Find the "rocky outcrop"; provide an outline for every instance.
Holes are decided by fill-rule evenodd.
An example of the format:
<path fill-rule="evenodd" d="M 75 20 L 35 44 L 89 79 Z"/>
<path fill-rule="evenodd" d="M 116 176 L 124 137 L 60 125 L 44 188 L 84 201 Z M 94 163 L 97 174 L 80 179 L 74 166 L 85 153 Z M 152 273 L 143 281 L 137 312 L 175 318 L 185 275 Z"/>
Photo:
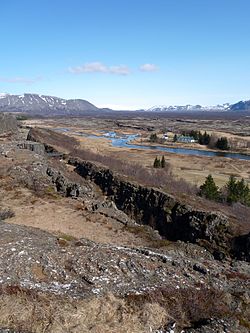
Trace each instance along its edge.
<path fill-rule="evenodd" d="M 45 148 L 43 144 L 37 142 L 29 141 L 25 141 L 17 143 L 18 148 L 23 149 L 27 149 L 34 152 L 35 153 L 40 155 L 44 155 L 45 153 Z"/>
<path fill-rule="evenodd" d="M 30 295 L 36 303 L 35 295 L 54 295 L 58 299 L 67 298 L 67 302 L 73 298 L 76 307 L 79 300 L 95 297 L 99 298 L 109 293 L 121 298 L 126 302 L 126 311 L 136 312 L 140 313 L 140 307 L 148 301 L 154 306 L 161 305 L 168 314 L 164 327 L 157 332 L 168 332 L 167 328 L 175 322 L 174 332 L 179 333 L 185 327 L 194 327 L 199 332 L 213 332 L 212 327 L 221 327 L 222 322 L 218 320 L 210 320 L 210 318 L 224 318 L 226 313 L 235 324 L 240 313 L 243 322 L 247 319 L 248 312 L 239 312 L 249 299 L 246 273 L 249 268 L 247 263 L 232 266 L 226 262 L 222 264 L 210 258 L 205 251 L 195 258 L 173 250 L 155 251 L 145 248 L 138 248 L 119 246 L 108 244 L 99 244 L 85 239 L 71 240 L 56 237 L 39 229 L 5 223 L 0 223 L 0 273 L 1 277 L 0 286 L 0 301 L 4 294 L 16 295 L 17 299 L 22 295 Z M 24 306 L 22 310 L 26 313 L 31 309 Z M 226 332 L 235 332 L 230 330 L 231 324 L 227 328 Z M 203 267 L 203 271 L 197 270 L 196 267 Z M 199 330 L 200 326 L 208 330 Z M 48 298 L 44 298 L 44 302 L 48 302 Z M 7 304 L 0 303 L 3 307 Z M 190 249 L 194 246 L 189 244 Z M 232 278 L 236 274 L 237 278 Z M 195 330 L 186 331 L 197 332 Z"/>
<path fill-rule="evenodd" d="M 74 182 L 71 181 L 60 172 L 48 166 L 47 170 L 47 174 L 50 178 L 52 182 L 55 186 L 56 187 L 56 191 L 63 195 L 67 197 L 71 197 L 75 198 L 80 197 L 87 197 L 85 196 L 91 197 L 93 193 L 93 189 L 91 185 L 90 184 L 86 184 L 84 185 Z"/>
<path fill-rule="evenodd" d="M 160 234 L 170 240 L 176 241 L 181 240 L 186 242 L 197 243 L 202 245 L 208 249 L 219 259 L 221 259 L 230 252 L 231 244 L 231 240 L 233 236 L 230 224 L 225 216 L 218 213 L 214 213 L 196 210 L 190 206 L 184 205 L 179 202 L 172 196 L 157 189 L 145 187 L 125 180 L 108 169 L 97 166 L 92 163 L 72 158 L 68 162 L 76 167 L 75 171 L 83 177 L 92 181 L 100 187 L 105 195 L 115 202 L 117 208 L 123 211 L 138 223 L 151 226 L 153 228 L 158 230 Z"/>
<path fill-rule="evenodd" d="M 239 321 L 238 321 L 227 319 L 203 319 L 196 323 L 195 322 L 194 328 L 191 328 L 183 330 L 182 333 L 224 333 L 228 332 L 233 333 L 243 333 L 248 331 L 247 328 L 241 327 L 240 328 Z"/>
<path fill-rule="evenodd" d="M 105 216 L 113 219 L 125 225 L 134 225 L 135 223 L 129 216 L 122 211 L 118 209 L 113 201 L 107 200 L 104 196 L 101 198 L 96 198 L 96 194 L 91 183 L 86 181 L 84 184 L 79 184 L 78 182 L 74 182 L 67 178 L 62 172 L 58 171 L 54 168 L 48 167 L 47 170 L 47 174 L 49 177 L 57 192 L 64 196 L 74 198 L 79 198 L 84 199 L 85 209 L 91 212 L 95 212 Z"/>
<path fill-rule="evenodd" d="M 239 236 L 234 238 L 233 240 L 232 249 L 233 255 L 239 260 L 244 260 L 250 262 L 250 231 L 248 234 Z"/>
<path fill-rule="evenodd" d="M 44 140 L 35 134 L 39 133 L 40 135 L 40 133 L 36 131 L 37 130 L 32 128 L 28 133 L 27 137 L 27 141 L 33 142 L 37 142 L 43 144 L 45 152 L 48 153 L 58 153 L 58 151 L 51 145 L 44 142 Z"/>
<path fill-rule="evenodd" d="M 0 134 L 2 134 L 8 132 L 12 132 L 17 131 L 17 121 L 15 117 L 11 115 L 3 113 L 0 113 Z"/>

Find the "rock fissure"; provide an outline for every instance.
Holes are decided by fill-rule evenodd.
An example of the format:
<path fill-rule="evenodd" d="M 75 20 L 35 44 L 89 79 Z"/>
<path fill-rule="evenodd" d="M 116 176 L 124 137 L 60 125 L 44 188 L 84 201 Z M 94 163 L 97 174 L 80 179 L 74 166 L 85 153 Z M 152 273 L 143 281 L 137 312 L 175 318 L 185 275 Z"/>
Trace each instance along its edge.
<path fill-rule="evenodd" d="M 75 166 L 75 170 L 79 175 L 93 182 L 100 187 L 104 194 L 114 202 L 118 209 L 124 212 L 139 224 L 148 225 L 154 229 L 158 230 L 161 236 L 173 241 L 181 240 L 182 241 L 201 244 L 213 253 L 222 253 L 222 258 L 230 252 L 232 237 L 233 237 L 231 227 L 227 218 L 221 214 L 216 212 L 209 212 L 196 210 L 192 207 L 180 203 L 172 196 L 159 190 L 152 188 L 144 187 L 135 183 L 125 180 L 108 169 L 98 166 L 93 163 L 73 158 L 68 159 L 69 164 Z"/>

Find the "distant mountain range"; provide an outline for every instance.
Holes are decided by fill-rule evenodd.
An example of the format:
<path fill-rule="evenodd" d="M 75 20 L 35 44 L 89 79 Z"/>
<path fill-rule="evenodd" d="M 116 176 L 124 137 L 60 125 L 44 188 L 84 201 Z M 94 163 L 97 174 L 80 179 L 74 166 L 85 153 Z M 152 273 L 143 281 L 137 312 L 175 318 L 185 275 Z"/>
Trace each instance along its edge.
<path fill-rule="evenodd" d="M 246 101 L 241 101 L 234 104 L 224 103 L 226 104 L 221 104 L 213 106 L 190 105 L 180 106 L 167 106 L 163 105 L 151 107 L 151 108 L 146 111 L 163 112 L 170 112 L 174 111 L 178 112 L 199 111 L 208 111 L 206 112 L 213 111 L 239 111 L 243 112 L 244 111 L 249 111 L 250 113 L 250 100 Z"/>
<path fill-rule="evenodd" d="M 223 111 L 230 110 L 230 105 L 229 103 L 225 103 L 227 104 L 212 106 L 205 106 L 197 105 L 173 106 L 169 106 L 161 105 L 152 107 L 146 111 L 163 112 L 170 112 L 175 111 L 179 112 L 194 111 Z"/>
<path fill-rule="evenodd" d="M 13 95 L 9 94 L 0 94 L 0 112 L 17 112 L 26 113 L 34 115 L 43 115 L 47 116 L 52 115 L 80 115 L 87 112 L 106 111 L 113 111 L 110 109 L 102 109 L 97 107 L 86 100 L 78 99 L 64 99 L 56 97 L 36 94 Z M 152 107 L 146 110 L 139 110 L 137 111 L 160 112 L 174 112 L 219 111 L 250 111 L 250 100 L 248 101 L 243 101 L 233 104 L 226 103 L 221 105 L 211 106 L 192 105 L 178 106 L 169 106 L 161 105 Z"/>
<path fill-rule="evenodd" d="M 231 105 L 230 108 L 231 111 L 250 111 L 250 100 L 246 101 L 241 101 L 237 103 Z"/>
<path fill-rule="evenodd" d="M 88 111 L 95 111 L 99 110 L 97 107 L 85 100 L 79 99 L 70 99 L 68 100 L 56 97 L 43 95 L 33 94 L 16 95 L 4 94 L 0 94 L 0 111 L 7 112 L 18 112 L 34 114 L 53 115 L 66 115 L 77 114 Z"/>

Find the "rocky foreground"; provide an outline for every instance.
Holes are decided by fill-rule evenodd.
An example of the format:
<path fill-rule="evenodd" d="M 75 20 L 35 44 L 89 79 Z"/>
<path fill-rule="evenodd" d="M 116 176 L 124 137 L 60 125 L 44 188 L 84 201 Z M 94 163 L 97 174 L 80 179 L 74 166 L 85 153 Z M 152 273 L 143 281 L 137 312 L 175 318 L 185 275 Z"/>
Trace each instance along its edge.
<path fill-rule="evenodd" d="M 176 199 L 161 191 L 140 186 L 123 179 L 102 167 L 76 159 L 56 160 L 45 153 L 51 146 L 37 143 L 16 141 L 1 143 L 0 148 L 1 175 L 0 184 L 1 204 L 0 215 L 0 320 L 1 332 L 75 332 L 168 333 L 249 332 L 250 300 L 249 294 L 250 268 L 248 261 L 248 235 L 236 236 L 228 218 L 215 212 L 207 213 L 181 204 Z M 15 224 L 13 214 L 20 212 L 5 197 L 12 198 L 16 205 L 17 191 L 22 187 L 34 196 L 32 200 L 52 201 L 55 206 L 61 197 L 68 197 L 73 203 L 78 202 L 81 206 L 82 219 L 92 216 L 96 221 L 93 232 L 98 232 L 100 218 L 119 226 L 131 234 L 131 241 L 141 223 L 140 232 L 137 236 L 137 246 L 123 242 L 122 233 L 117 233 L 118 241 L 113 234 L 108 243 L 97 242 L 81 233 L 79 237 L 58 233 L 43 231 L 42 219 L 39 228 Z M 142 235 L 147 232 L 151 239 L 145 242 Z M 58 230 L 62 218 L 58 212 Z M 26 205 L 32 215 L 32 205 Z"/>
<path fill-rule="evenodd" d="M 64 318 L 60 318 L 57 307 L 54 314 L 57 319 L 53 318 L 49 332 L 55 332 L 54 325 L 58 325 L 57 320 L 70 332 L 80 332 L 83 328 L 80 323 L 82 319 L 73 323 L 73 318 L 78 315 L 83 302 L 89 304 L 107 299 L 107 307 L 111 307 L 115 311 L 116 321 L 121 317 L 120 328 L 119 332 L 132 332 L 135 328 L 129 330 L 122 318 L 128 316 L 128 311 L 133 316 L 137 317 L 137 327 L 135 332 L 150 332 L 150 324 L 152 329 L 162 329 L 171 323 L 176 323 L 176 332 L 183 328 L 185 333 L 193 331 L 184 327 L 192 326 L 197 327 L 204 326 L 203 330 L 199 329 L 202 333 L 213 320 L 224 327 L 228 326 L 227 332 L 240 332 L 238 325 L 247 321 L 248 292 L 249 264 L 242 262 L 216 262 L 207 251 L 192 245 L 176 244 L 167 250 L 157 251 L 150 249 L 97 244 L 86 239 L 68 240 L 56 237 L 38 229 L 10 224 L 2 222 L 0 226 L 0 241 L 1 311 L 10 313 L 0 319 L 2 325 L 12 319 L 18 325 L 25 326 L 25 321 L 31 321 L 31 314 L 27 308 L 33 305 L 35 318 L 40 315 L 37 311 L 37 306 L 47 306 L 50 301 L 70 307 L 72 312 L 68 315 L 71 322 L 65 325 Z M 142 313 L 145 307 L 150 307 L 153 318 L 143 318 Z M 19 303 L 12 308 L 13 304 L 6 300 L 16 298 Z M 40 324 L 45 328 L 49 320 L 44 312 L 45 322 Z M 114 309 L 116 302 L 120 303 L 121 308 Z M 30 329 L 36 332 L 40 332 L 40 328 Z M 159 310 L 162 315 L 158 322 Z M 99 326 L 97 322 L 89 325 Z M 23 312 L 19 319 L 19 311 Z"/>

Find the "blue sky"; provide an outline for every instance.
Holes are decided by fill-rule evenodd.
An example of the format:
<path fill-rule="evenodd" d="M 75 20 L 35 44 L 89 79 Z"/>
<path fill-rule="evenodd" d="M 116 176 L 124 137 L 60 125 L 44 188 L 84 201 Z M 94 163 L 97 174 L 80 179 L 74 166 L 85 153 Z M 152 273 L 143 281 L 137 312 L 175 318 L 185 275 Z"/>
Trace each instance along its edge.
<path fill-rule="evenodd" d="M 108 106 L 116 108 L 144 108 L 159 104 L 173 105 L 198 104 L 209 105 L 228 102 L 235 102 L 242 99 L 250 99 L 250 0 L 244 0 L 59 0 L 1 0 L 0 9 L 1 14 L 0 25 L 1 36 L 0 65 L 0 92 L 19 94 L 26 92 L 52 95 L 67 98 L 83 98 L 98 106 Z"/>

